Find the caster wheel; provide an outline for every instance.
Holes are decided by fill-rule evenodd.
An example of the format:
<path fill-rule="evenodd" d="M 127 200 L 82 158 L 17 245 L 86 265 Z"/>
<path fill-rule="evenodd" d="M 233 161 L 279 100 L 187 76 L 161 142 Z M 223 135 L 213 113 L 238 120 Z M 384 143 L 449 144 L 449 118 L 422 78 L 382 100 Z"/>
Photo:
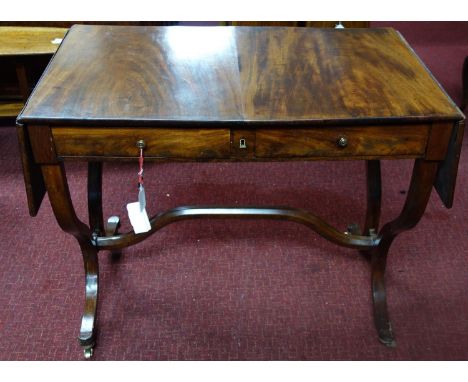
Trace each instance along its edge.
<path fill-rule="evenodd" d="M 87 359 L 91 359 L 91 358 L 93 355 L 93 348 L 86 348 L 88 349 L 84 349 L 84 358 Z"/>

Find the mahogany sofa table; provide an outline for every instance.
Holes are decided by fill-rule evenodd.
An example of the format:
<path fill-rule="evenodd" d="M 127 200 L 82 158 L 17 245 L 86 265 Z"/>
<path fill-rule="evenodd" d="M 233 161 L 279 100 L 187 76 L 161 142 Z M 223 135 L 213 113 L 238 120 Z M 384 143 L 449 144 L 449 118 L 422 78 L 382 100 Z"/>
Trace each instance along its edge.
<path fill-rule="evenodd" d="M 30 215 L 35 216 L 47 191 L 58 225 L 77 239 L 84 259 L 86 295 L 79 340 L 88 358 L 94 346 L 98 282 L 98 251 L 106 249 L 115 250 L 136 244 L 170 223 L 191 218 L 262 218 L 287 220 L 306 225 L 325 238 L 339 245 L 357 249 L 369 259 L 375 323 L 380 341 L 388 346 L 396 346 L 387 312 L 384 278 L 387 254 L 393 241 L 398 234 L 415 226 L 422 216 L 434 185 L 448 209 L 452 206 L 463 128 L 464 117 L 401 36 L 394 29 L 329 29 L 266 27 L 174 27 L 74 26 L 68 33 L 17 120 Z M 116 233 L 116 222 L 105 228 L 103 221 L 101 187 L 102 161 L 138 160 L 138 141 L 144 141 L 144 158 L 155 161 L 225 161 L 364 160 L 367 164 L 367 214 L 362 231 L 355 224 L 346 232 L 341 232 L 305 210 L 282 207 L 247 207 L 195 206 L 174 208 L 151 218 L 151 231 L 144 233 Z M 414 158 L 414 167 L 406 201 L 399 216 L 379 229 L 381 194 L 380 159 Z M 63 164 L 65 160 L 89 161 L 88 190 L 89 226 L 78 219 L 73 208 Z"/>

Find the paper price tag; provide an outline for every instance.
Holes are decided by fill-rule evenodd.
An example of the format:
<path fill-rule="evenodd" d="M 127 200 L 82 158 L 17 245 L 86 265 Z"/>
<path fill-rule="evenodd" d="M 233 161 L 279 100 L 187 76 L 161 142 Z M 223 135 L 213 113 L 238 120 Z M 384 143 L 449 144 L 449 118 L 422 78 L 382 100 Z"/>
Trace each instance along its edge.
<path fill-rule="evenodd" d="M 148 232 L 151 228 L 148 216 L 145 208 L 140 209 L 140 202 L 127 203 L 127 209 L 130 222 L 136 234 L 141 233 Z"/>
<path fill-rule="evenodd" d="M 142 184 L 140 184 L 139 187 L 138 197 L 138 201 L 140 206 L 140 210 L 142 211 L 145 210 L 146 206 L 146 201 L 145 190 Z"/>

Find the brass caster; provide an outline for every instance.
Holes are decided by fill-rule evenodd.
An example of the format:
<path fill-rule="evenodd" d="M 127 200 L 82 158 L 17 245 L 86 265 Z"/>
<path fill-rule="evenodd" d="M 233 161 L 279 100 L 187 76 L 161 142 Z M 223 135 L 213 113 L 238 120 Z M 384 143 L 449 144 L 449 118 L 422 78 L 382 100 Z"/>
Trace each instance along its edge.
<path fill-rule="evenodd" d="M 388 328 L 383 330 L 379 332 L 379 341 L 387 347 L 390 348 L 395 348 L 396 346 L 397 345 L 393 335 L 391 323 L 389 321 L 388 324 Z"/>
<path fill-rule="evenodd" d="M 361 230 L 358 224 L 354 223 L 351 223 L 347 228 L 347 232 L 346 230 L 345 234 L 357 235 L 361 235 Z"/>
<path fill-rule="evenodd" d="M 93 348 L 86 348 L 83 350 L 84 354 L 84 358 L 87 359 L 91 359 L 91 358 L 93 355 Z"/>
<path fill-rule="evenodd" d="M 391 348 L 396 348 L 397 345 L 395 340 L 391 339 L 392 340 L 385 340 L 379 339 L 381 343 L 385 345 L 386 347 Z"/>

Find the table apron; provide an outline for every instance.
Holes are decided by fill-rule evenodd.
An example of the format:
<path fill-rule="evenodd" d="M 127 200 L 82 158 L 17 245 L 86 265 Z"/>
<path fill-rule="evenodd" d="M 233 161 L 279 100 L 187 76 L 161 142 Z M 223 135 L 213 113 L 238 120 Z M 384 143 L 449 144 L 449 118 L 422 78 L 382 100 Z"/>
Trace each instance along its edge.
<path fill-rule="evenodd" d="M 355 159 L 416 158 L 424 157 L 430 131 L 430 124 L 417 125 L 338 127 L 283 128 L 236 129 L 222 128 L 197 129 L 193 128 L 125 128 L 101 127 L 97 128 L 81 127 L 52 127 L 51 131 L 57 157 L 64 159 L 75 158 L 95 160 L 138 158 L 139 152 L 137 141 L 144 141 L 144 152 L 147 159 L 174 161 L 249 161 L 292 160 Z"/>

